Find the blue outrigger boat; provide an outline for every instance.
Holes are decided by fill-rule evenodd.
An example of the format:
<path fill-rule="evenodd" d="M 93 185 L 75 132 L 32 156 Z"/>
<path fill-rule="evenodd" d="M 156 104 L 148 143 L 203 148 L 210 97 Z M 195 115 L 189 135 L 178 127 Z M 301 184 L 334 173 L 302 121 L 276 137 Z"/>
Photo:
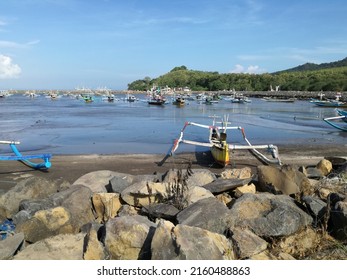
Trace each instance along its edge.
<path fill-rule="evenodd" d="M 30 167 L 36 169 L 49 169 L 51 166 L 50 158 L 53 156 L 50 154 L 27 155 L 22 155 L 17 148 L 16 145 L 20 144 L 20 142 L 16 141 L 0 141 L 0 144 L 6 144 L 10 145 L 11 149 L 15 155 L 11 156 L 0 156 L 0 160 L 11 160 L 20 161 Z M 35 160 L 39 159 L 41 161 L 37 163 L 31 160 Z"/>
<path fill-rule="evenodd" d="M 339 116 L 324 118 L 323 120 L 330 125 L 340 130 L 345 131 L 347 132 L 347 124 L 344 126 L 342 126 L 338 124 L 337 123 L 332 121 L 341 120 L 347 123 L 347 111 L 339 109 L 335 109 L 335 110 Z"/>

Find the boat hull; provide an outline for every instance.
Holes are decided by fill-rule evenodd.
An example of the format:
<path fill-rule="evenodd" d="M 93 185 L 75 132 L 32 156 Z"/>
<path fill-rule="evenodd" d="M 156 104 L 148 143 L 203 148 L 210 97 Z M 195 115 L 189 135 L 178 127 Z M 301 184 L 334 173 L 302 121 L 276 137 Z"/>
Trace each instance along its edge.
<path fill-rule="evenodd" d="M 342 102 L 338 101 L 313 101 L 311 102 L 317 106 L 324 107 L 338 107 L 345 108 L 347 107 L 347 103 Z"/>
<path fill-rule="evenodd" d="M 343 116 L 346 117 L 341 119 L 345 122 L 347 122 L 347 111 L 343 110 L 338 110 L 337 108 L 337 113 L 341 116 Z"/>
<path fill-rule="evenodd" d="M 215 145 L 211 147 L 211 153 L 215 161 L 220 165 L 224 167 L 230 163 L 229 149 L 228 144 L 226 144 L 222 147 L 220 147 Z"/>
<path fill-rule="evenodd" d="M 149 100 L 148 99 L 148 104 L 151 105 L 164 105 L 166 101 L 165 99 L 161 98 L 153 98 Z"/>
<path fill-rule="evenodd" d="M 347 126 L 341 126 L 335 123 L 334 123 L 327 119 L 323 119 L 324 121 L 333 127 L 339 129 L 339 130 L 347 132 Z"/>

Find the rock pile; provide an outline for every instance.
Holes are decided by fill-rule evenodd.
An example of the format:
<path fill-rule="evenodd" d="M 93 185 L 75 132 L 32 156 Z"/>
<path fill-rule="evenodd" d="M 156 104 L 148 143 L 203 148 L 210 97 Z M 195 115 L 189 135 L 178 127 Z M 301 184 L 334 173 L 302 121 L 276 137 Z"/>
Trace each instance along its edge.
<path fill-rule="evenodd" d="M 215 174 L 206 169 L 168 170 L 165 174 L 143 175 L 138 176 L 106 170 L 97 171 L 86 174 L 73 183 L 60 180 L 50 181 L 33 176 L 20 182 L 16 186 L 0 196 L 0 224 L 12 222 L 11 232 L 2 232 L 0 240 L 0 259 L 48 260 L 53 259 L 76 260 L 103 260 L 107 259 L 124 260 L 189 260 L 209 259 L 213 260 L 254 259 L 285 259 L 324 258 L 317 253 L 328 247 L 343 248 L 331 258 L 346 258 L 347 226 L 347 162 L 334 167 L 334 161 L 325 159 L 313 166 L 258 166 L 256 174 L 252 174 L 251 168 L 235 169 L 225 169 L 221 174 Z"/>

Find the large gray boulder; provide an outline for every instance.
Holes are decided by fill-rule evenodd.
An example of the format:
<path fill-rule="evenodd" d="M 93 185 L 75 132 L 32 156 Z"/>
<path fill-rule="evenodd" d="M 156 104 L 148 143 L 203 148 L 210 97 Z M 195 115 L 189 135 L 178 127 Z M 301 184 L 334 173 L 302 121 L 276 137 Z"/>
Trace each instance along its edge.
<path fill-rule="evenodd" d="M 69 194 L 61 204 L 61 206 L 67 208 L 71 215 L 71 220 L 75 230 L 80 230 L 81 227 L 86 224 L 94 221 L 96 217 L 94 216 L 92 204 L 92 197 L 93 193 L 89 188 L 79 185 L 73 185 L 69 190 Z"/>
<path fill-rule="evenodd" d="M 106 251 L 107 251 L 111 259 L 120 260 L 150 259 L 150 247 L 151 241 L 156 225 L 145 217 L 136 215 L 138 216 L 125 216 L 109 219 L 106 224 L 106 234 L 104 242 Z"/>
<path fill-rule="evenodd" d="M 26 242 L 34 243 L 47 238 L 57 235 L 61 234 L 65 234 L 76 233 L 77 231 L 76 226 L 74 230 L 74 227 L 72 223 L 71 215 L 67 209 L 61 206 L 49 209 L 37 211 L 32 218 L 20 224 L 16 228 L 16 232 L 21 232 L 24 234 Z"/>
<path fill-rule="evenodd" d="M 73 184 L 74 185 L 83 185 L 89 188 L 93 193 L 102 192 L 107 192 L 111 189 L 110 184 L 110 180 L 115 177 L 119 175 L 119 173 L 117 172 L 106 170 L 100 170 L 98 171 L 94 171 L 86 174 L 77 179 Z"/>
<path fill-rule="evenodd" d="M 201 199 L 179 212 L 177 216 L 177 220 L 179 224 L 197 227 L 221 234 L 224 234 L 227 229 L 232 225 L 232 218 L 230 215 L 230 210 L 221 202 L 213 197 Z"/>
<path fill-rule="evenodd" d="M 292 198 L 286 195 L 275 195 L 267 193 L 263 193 L 255 194 L 247 193 L 243 195 L 232 205 L 230 215 L 234 218 L 235 226 L 244 227 L 248 228 L 257 235 L 262 237 L 285 236 L 290 235 L 309 225 L 311 225 L 313 220 L 311 216 L 306 213 L 297 206 Z"/>
<path fill-rule="evenodd" d="M 58 206 L 42 210 L 36 211 L 33 215 L 29 215 L 21 218 L 19 223 L 16 224 L 16 232 L 24 232 L 26 241 L 33 242 L 56 235 L 64 233 L 78 233 L 83 225 L 94 221 L 95 217 L 92 210 L 92 201 L 91 203 L 92 192 L 89 188 L 79 185 L 75 185 L 59 193 L 57 193 L 48 198 L 51 202 L 52 205 L 58 205 Z M 23 213 L 24 211 L 18 213 Z"/>
<path fill-rule="evenodd" d="M 307 193 L 311 186 L 309 179 L 301 172 L 300 172 L 291 166 L 283 166 L 280 168 L 273 166 L 257 166 L 258 176 L 258 183 L 260 191 L 268 192 L 276 194 L 285 194 L 289 195 L 298 193 L 301 191 Z"/>
<path fill-rule="evenodd" d="M 135 179 L 135 176 L 129 174 L 114 172 L 112 177 L 109 182 L 110 187 L 113 193 L 121 193 L 122 191 L 133 183 Z"/>
<path fill-rule="evenodd" d="M 45 179 L 40 177 L 35 177 L 33 176 L 19 182 L 16 186 L 12 188 L 0 197 L 0 221 L 4 218 L 11 219 L 19 210 L 19 206 L 22 200 L 41 199 L 45 198 L 49 195 L 61 190 L 61 186 L 62 182 L 59 180 L 54 181 Z"/>
<path fill-rule="evenodd" d="M 169 222 L 164 220 L 161 220 L 158 225 L 153 237 L 151 246 L 152 256 L 152 260 L 230 260 L 234 259 L 234 255 L 232 242 L 222 235 L 199 228 L 180 224 L 176 226 Z"/>
<path fill-rule="evenodd" d="M 165 182 L 171 184 L 179 183 L 182 184 L 183 180 L 188 188 L 197 186 L 200 187 L 205 185 L 215 180 L 216 180 L 216 175 L 212 172 L 210 170 L 202 169 L 184 170 L 170 169 L 168 172 L 163 175 L 163 182 Z"/>
<path fill-rule="evenodd" d="M 169 188 L 168 183 L 162 182 L 149 182 L 145 180 L 144 181 L 136 182 L 124 189 L 121 194 L 121 199 L 129 205 L 139 207 L 148 205 L 152 203 L 156 203 L 161 202 L 164 198 L 168 196 Z"/>
<path fill-rule="evenodd" d="M 13 257 L 14 260 L 83 260 L 83 255 L 84 233 L 77 234 L 62 234 L 42 240 L 28 246 L 23 250 Z"/>
<path fill-rule="evenodd" d="M 214 194 L 218 194 L 224 192 L 230 191 L 242 186 L 249 184 L 251 182 L 252 178 L 239 179 L 235 178 L 228 179 L 218 178 L 212 182 L 207 184 L 203 186 L 202 187 Z"/>

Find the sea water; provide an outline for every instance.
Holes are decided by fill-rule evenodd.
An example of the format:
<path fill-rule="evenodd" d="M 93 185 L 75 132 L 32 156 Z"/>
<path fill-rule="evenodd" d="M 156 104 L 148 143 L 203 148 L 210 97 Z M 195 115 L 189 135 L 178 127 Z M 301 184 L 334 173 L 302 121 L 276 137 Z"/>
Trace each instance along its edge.
<path fill-rule="evenodd" d="M 195 100 L 187 100 L 184 106 L 173 105 L 169 96 L 168 103 L 162 106 L 148 104 L 145 95 L 137 95 L 139 101 L 133 102 L 125 102 L 125 95 L 117 95 L 114 102 L 109 102 L 100 96 L 95 97 L 94 102 L 87 103 L 82 99 L 78 99 L 74 96 L 61 96 L 54 100 L 43 95 L 32 98 L 19 94 L 14 95 L 0 99 L 0 140 L 11 140 L 20 141 L 19 149 L 23 152 L 27 151 L 57 154 L 112 154 L 145 153 L 165 154 L 171 147 L 186 122 L 194 122 L 202 124 L 211 125 L 213 120 L 211 116 L 228 117 L 230 122 L 229 126 L 239 126 L 243 128 L 249 141 L 253 144 L 273 144 L 278 146 L 296 144 L 317 144 L 338 145 L 346 143 L 347 133 L 338 130 L 323 122 L 323 118 L 337 115 L 333 108 L 319 107 L 307 101 L 297 100 L 293 103 L 277 102 L 267 102 L 261 99 L 252 98 L 251 103 L 239 104 L 224 100 L 211 104 L 201 104 Z M 190 126 L 185 131 L 184 138 L 195 141 L 206 142 L 208 138 L 208 129 Z M 235 144 L 245 144 L 240 130 L 233 130 L 228 132 L 228 142 Z M 190 152 L 207 149 L 188 145 L 182 144 L 178 152 Z M 6 146 L 0 145 L 0 154 L 6 154 L 11 150 Z"/>

